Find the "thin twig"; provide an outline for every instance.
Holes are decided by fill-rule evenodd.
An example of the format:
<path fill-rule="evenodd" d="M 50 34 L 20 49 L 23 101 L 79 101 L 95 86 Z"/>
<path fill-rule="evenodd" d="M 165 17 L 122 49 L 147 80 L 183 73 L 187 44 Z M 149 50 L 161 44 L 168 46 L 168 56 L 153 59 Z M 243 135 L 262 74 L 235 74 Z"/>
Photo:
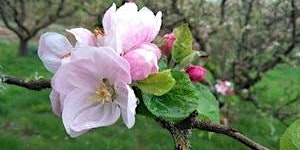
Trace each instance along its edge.
<path fill-rule="evenodd" d="M 10 84 L 26 88 L 32 90 L 40 91 L 40 90 L 44 89 L 51 88 L 51 85 L 49 80 L 29 80 L 27 81 L 21 78 L 14 77 L 10 76 L 3 76 L 1 77 L 0 78 L 0 82 L 7 83 L 5 84 Z"/>

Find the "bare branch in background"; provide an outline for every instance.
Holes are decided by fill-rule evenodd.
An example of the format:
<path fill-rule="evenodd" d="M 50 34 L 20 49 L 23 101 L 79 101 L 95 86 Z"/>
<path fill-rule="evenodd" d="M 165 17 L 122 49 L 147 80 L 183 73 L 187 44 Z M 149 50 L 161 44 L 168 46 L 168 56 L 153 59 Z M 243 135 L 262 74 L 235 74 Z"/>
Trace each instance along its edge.
<path fill-rule="evenodd" d="M 6 27 L 17 35 L 19 39 L 19 56 L 23 56 L 27 54 L 27 49 L 28 41 L 34 37 L 40 30 L 47 27 L 59 19 L 67 17 L 72 15 L 77 9 L 77 5 L 71 5 L 64 0 L 60 0 L 57 2 L 52 2 L 44 3 L 44 2 L 38 3 L 34 1 L 30 0 L 26 1 L 22 0 L 12 2 L 8 0 L 4 0 L 0 2 L 0 15 Z M 41 3 L 44 4 L 40 6 Z"/>

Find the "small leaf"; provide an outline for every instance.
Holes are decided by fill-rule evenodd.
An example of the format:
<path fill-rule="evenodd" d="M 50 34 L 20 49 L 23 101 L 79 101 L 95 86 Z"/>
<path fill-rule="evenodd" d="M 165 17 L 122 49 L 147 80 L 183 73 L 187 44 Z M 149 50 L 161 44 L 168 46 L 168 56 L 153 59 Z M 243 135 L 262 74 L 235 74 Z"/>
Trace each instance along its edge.
<path fill-rule="evenodd" d="M 175 34 L 176 39 L 172 49 L 172 58 L 173 58 L 175 62 L 180 63 L 182 60 L 193 52 L 192 47 L 192 43 L 193 39 L 192 34 L 187 24 L 182 24 L 182 25 L 174 29 L 173 31 Z"/>
<path fill-rule="evenodd" d="M 175 86 L 173 87 L 171 91 L 161 96 L 156 96 L 147 94 L 143 94 L 143 99 L 146 106 L 149 110 L 152 113 L 156 116 L 170 121 L 174 121 L 178 120 L 183 119 L 186 117 L 195 110 L 197 109 L 198 102 L 197 104 L 197 102 L 198 96 L 189 78 L 185 73 L 178 71 L 172 71 L 172 76 L 175 78 L 176 82 Z"/>
<path fill-rule="evenodd" d="M 201 119 L 207 119 L 215 123 L 219 123 L 220 121 L 219 106 L 214 96 L 209 89 L 205 86 L 201 84 L 196 84 L 195 87 L 197 89 L 199 97 L 198 101 L 198 105 L 197 110 Z"/>
<path fill-rule="evenodd" d="M 172 76 L 170 70 L 166 70 L 164 71 L 152 74 L 147 78 L 141 81 L 137 81 L 136 83 L 137 87 L 141 89 L 142 91 L 146 93 L 151 94 L 158 96 L 162 95 L 168 92 L 172 89 L 175 84 L 176 81 L 175 80 Z"/>
<path fill-rule="evenodd" d="M 196 51 L 192 51 L 192 53 L 187 56 L 183 59 L 181 61 L 178 65 L 177 67 L 178 69 L 182 69 L 188 66 L 193 62 L 198 59 L 202 56 L 206 56 L 207 54 L 204 52 Z"/>
<path fill-rule="evenodd" d="M 300 148 L 300 119 L 298 119 L 287 129 L 281 138 L 280 143 L 280 150 L 299 150 Z"/>

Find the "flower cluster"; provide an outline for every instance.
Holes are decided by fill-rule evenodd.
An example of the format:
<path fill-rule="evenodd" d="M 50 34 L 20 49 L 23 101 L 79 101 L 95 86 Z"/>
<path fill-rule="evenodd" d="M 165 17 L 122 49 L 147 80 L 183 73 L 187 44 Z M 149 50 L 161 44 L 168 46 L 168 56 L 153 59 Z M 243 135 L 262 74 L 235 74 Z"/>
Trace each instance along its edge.
<path fill-rule="evenodd" d="M 226 96 L 234 94 L 234 89 L 231 82 L 224 80 L 226 81 L 218 81 L 217 85 L 216 83 L 215 85 L 215 89 L 217 92 L 218 93 L 223 96 Z"/>
<path fill-rule="evenodd" d="M 129 129 L 135 124 L 135 109 L 137 105 L 137 99 L 130 85 L 133 80 L 142 80 L 148 77 L 149 75 L 158 71 L 158 60 L 161 56 L 160 49 L 152 42 L 159 32 L 161 25 L 161 11 L 155 15 L 152 11 L 145 7 L 139 10 L 135 3 L 127 3 L 117 9 L 115 3 L 110 7 L 105 14 L 102 21 L 103 29 L 97 29 L 93 32 L 83 28 L 77 28 L 66 30 L 70 35 L 66 37 L 60 34 L 51 32 L 42 35 L 39 42 L 38 54 L 47 69 L 54 74 L 51 84 L 53 90 L 50 95 L 52 107 L 55 114 L 62 117 L 63 123 L 68 134 L 72 137 L 78 136 L 86 132 L 90 129 L 110 125 L 116 122 L 120 116 Z"/>

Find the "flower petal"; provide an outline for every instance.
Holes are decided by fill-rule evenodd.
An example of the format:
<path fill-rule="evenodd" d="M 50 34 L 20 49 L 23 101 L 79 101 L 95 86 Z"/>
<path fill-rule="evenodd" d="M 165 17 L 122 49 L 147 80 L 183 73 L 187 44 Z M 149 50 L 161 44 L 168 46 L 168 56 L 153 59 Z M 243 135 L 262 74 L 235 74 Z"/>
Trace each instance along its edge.
<path fill-rule="evenodd" d="M 72 61 L 72 63 L 67 63 L 60 67 L 54 76 L 52 80 L 52 88 L 58 91 L 62 94 L 67 94 L 75 88 L 80 88 L 82 89 L 93 90 L 96 86 L 98 80 L 100 83 L 100 78 L 97 76 L 101 70 L 96 70 L 95 64 L 90 61 L 91 60 L 83 59 L 79 59 L 81 60 Z"/>
<path fill-rule="evenodd" d="M 67 30 L 69 29 L 66 30 L 66 31 L 74 35 L 76 40 L 77 41 L 76 46 L 86 45 L 91 46 L 96 46 L 96 38 L 94 34 L 90 31 L 88 29 L 82 28 L 74 28 L 72 29 Z"/>
<path fill-rule="evenodd" d="M 51 32 L 50 32 L 43 34 L 40 38 L 38 50 L 38 54 L 40 58 L 43 62 L 45 66 L 50 72 L 55 73 L 61 64 L 61 62 L 65 55 L 71 52 L 72 48 L 72 46 L 69 42 L 66 37 L 60 34 Z"/>
<path fill-rule="evenodd" d="M 116 6 L 114 2 L 111 7 L 105 12 L 102 22 L 103 27 L 105 31 L 109 31 L 111 30 L 112 22 L 112 18 L 114 14 L 116 11 Z"/>
<path fill-rule="evenodd" d="M 103 75 L 108 78 L 111 82 L 115 82 L 118 80 L 120 80 L 124 82 L 125 83 L 130 84 L 131 82 L 130 70 L 130 66 L 128 62 L 118 54 L 109 47 L 100 47 L 98 51 L 95 56 L 95 63 L 98 68 L 98 70 L 103 70 Z M 108 67 L 109 65 L 109 69 Z"/>
<path fill-rule="evenodd" d="M 141 48 L 133 50 L 132 50 L 125 54 L 124 57 L 129 63 L 130 65 L 130 73 L 133 80 L 142 80 L 148 77 L 150 74 L 158 71 L 157 58 L 154 52 L 148 50 L 146 49 Z"/>
<path fill-rule="evenodd" d="M 112 47 L 114 50 L 120 54 L 123 54 L 133 49 L 143 43 L 150 43 L 155 38 L 159 31 L 161 24 L 161 11 L 155 16 L 152 11 L 145 7 L 138 11 L 136 4 L 132 3 L 126 3 L 118 9 L 115 13 L 108 12 L 110 17 L 106 17 L 102 22 L 105 24 L 104 29 L 105 33 L 104 40 L 104 45 Z M 108 28 L 108 24 L 110 25 Z"/>
<path fill-rule="evenodd" d="M 62 115 L 64 125 L 68 133 L 72 137 L 78 136 L 81 134 L 77 134 L 86 131 L 93 128 L 110 125 L 116 122 L 120 115 L 120 110 L 117 105 L 112 103 L 108 103 L 102 104 L 97 102 L 93 102 L 89 97 L 93 94 L 89 92 L 81 89 L 75 89 L 67 95 L 67 96 L 64 103 L 64 107 Z"/>
<path fill-rule="evenodd" d="M 121 111 L 122 118 L 127 127 L 130 128 L 134 125 L 135 121 L 135 114 L 136 114 L 135 110 L 137 106 L 137 99 L 133 91 L 130 86 L 120 83 L 115 86 L 116 94 L 117 92 L 118 96 L 115 101 L 120 107 Z"/>
<path fill-rule="evenodd" d="M 60 116 L 61 116 L 61 108 L 60 97 L 59 93 L 53 90 L 52 90 L 49 96 L 50 98 L 51 103 L 52 107 L 52 111 L 53 111 L 55 115 Z"/>

